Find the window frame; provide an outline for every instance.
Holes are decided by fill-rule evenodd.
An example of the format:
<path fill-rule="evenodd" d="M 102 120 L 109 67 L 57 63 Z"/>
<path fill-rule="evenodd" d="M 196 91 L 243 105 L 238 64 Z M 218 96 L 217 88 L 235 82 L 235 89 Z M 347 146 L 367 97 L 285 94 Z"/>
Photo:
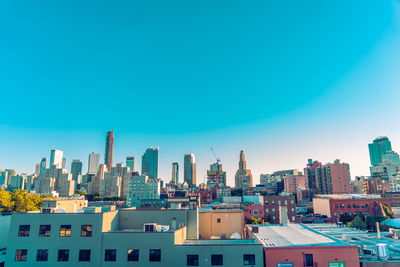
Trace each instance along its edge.
<path fill-rule="evenodd" d="M 30 225 L 19 225 L 18 233 L 18 237 L 29 237 L 30 235 Z M 23 227 L 27 227 L 27 229 L 23 230 L 21 228 Z"/>
<path fill-rule="evenodd" d="M 199 255 L 197 254 L 187 254 L 187 266 L 199 266 Z"/>
<path fill-rule="evenodd" d="M 81 249 L 80 251 L 79 249 L 78 261 L 81 262 L 90 262 L 91 258 L 91 250 L 89 249 Z M 88 255 L 84 255 L 83 256 L 84 252 L 88 252 Z"/>
<path fill-rule="evenodd" d="M 104 261 L 109 262 L 114 262 L 116 261 L 117 251 L 116 249 L 105 249 L 104 256 Z"/>
<path fill-rule="evenodd" d="M 60 225 L 59 236 L 60 237 L 71 237 L 71 230 L 72 226 L 70 225 Z M 64 230 L 63 228 L 64 226 Z M 69 232 L 67 231 L 69 230 Z M 69 226 L 69 229 L 68 228 Z"/>
<path fill-rule="evenodd" d="M 212 254 L 211 257 L 211 265 L 214 266 L 223 266 L 223 254 Z M 219 259 L 220 257 L 220 261 Z M 215 262 L 216 261 L 218 262 Z"/>
<path fill-rule="evenodd" d="M 37 249 L 36 258 L 36 260 L 37 262 L 48 261 L 48 249 Z"/>
<path fill-rule="evenodd" d="M 39 228 L 39 237 L 50 237 L 51 233 L 51 225 L 40 225 Z M 48 230 L 44 229 L 41 228 L 46 228 L 44 227 L 48 227 Z"/>
<path fill-rule="evenodd" d="M 60 262 L 68 262 L 69 260 L 69 249 L 59 249 L 57 253 L 57 261 Z M 66 252 L 65 254 L 61 255 L 59 254 L 62 252 Z"/>
<path fill-rule="evenodd" d="M 93 226 L 91 225 L 81 225 L 81 231 L 80 236 L 83 237 L 92 237 L 93 235 Z M 90 228 L 90 230 L 87 229 Z"/>
<path fill-rule="evenodd" d="M 27 257 L 28 251 L 27 249 L 16 249 L 15 256 L 15 261 L 17 262 L 21 262 L 19 261 L 25 262 L 27 261 Z M 24 252 L 26 253 L 23 253 Z"/>
<path fill-rule="evenodd" d="M 127 254 L 127 261 L 139 261 L 139 249 L 128 249 Z M 130 259 L 130 254 L 128 253 L 131 251 L 136 255 L 132 255 L 131 257 L 133 257 L 133 259 Z M 137 256 L 136 254 L 135 252 L 137 252 Z"/>
<path fill-rule="evenodd" d="M 152 262 L 161 262 L 161 249 L 150 249 L 149 252 L 149 261 Z M 158 251 L 158 255 L 156 255 L 157 253 L 155 255 L 154 253 Z M 154 257 L 156 258 L 153 258 Z"/>
<path fill-rule="evenodd" d="M 243 265 L 255 265 L 255 254 L 243 254 Z M 246 259 L 246 255 L 248 258 L 250 259 Z M 248 262 L 245 261 L 247 260 Z"/>

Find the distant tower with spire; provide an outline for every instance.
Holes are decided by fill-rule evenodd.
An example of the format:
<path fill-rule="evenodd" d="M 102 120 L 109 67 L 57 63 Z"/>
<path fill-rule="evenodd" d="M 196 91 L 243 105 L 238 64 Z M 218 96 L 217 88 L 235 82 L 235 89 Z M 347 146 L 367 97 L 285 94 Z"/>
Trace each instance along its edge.
<path fill-rule="evenodd" d="M 252 176 L 251 171 L 250 169 L 247 169 L 245 157 L 243 150 L 242 149 L 240 153 L 239 164 L 239 168 L 236 173 L 235 178 L 235 188 L 240 189 L 245 189 L 248 187 L 252 187 L 253 185 L 253 180 Z"/>

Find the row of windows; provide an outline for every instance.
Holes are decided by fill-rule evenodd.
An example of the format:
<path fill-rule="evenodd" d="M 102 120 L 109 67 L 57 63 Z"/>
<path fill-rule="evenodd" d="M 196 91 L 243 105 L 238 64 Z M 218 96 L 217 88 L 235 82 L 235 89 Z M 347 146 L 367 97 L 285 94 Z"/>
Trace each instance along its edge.
<path fill-rule="evenodd" d="M 149 249 L 149 262 L 161 262 L 161 249 Z M 27 249 L 17 249 L 15 255 L 15 261 L 21 262 L 22 261 L 27 261 L 28 251 Z M 49 252 L 48 249 L 37 249 L 36 254 L 36 261 L 48 261 Z M 85 250 L 79 250 L 79 255 L 78 260 L 81 262 L 85 262 L 90 261 L 91 255 L 91 250 L 83 249 Z M 104 261 L 116 261 L 117 253 L 117 249 L 106 249 L 105 254 Z M 127 261 L 139 261 L 139 249 L 129 249 L 127 252 Z M 64 262 L 69 260 L 69 249 L 59 249 L 57 256 L 57 261 Z M 187 266 L 199 266 L 199 255 L 193 254 L 187 256 Z M 223 266 L 223 255 L 218 254 L 216 255 L 211 255 L 211 265 L 216 266 Z M 255 265 L 255 254 L 243 254 L 243 265 Z"/>
<path fill-rule="evenodd" d="M 269 209 L 268 208 L 264 210 L 266 211 L 264 212 L 269 213 Z M 276 211 L 275 208 L 272 208 L 271 211 L 274 212 Z M 290 209 L 292 210 L 290 211 L 295 212 L 295 209 L 293 208 Z"/>
<path fill-rule="evenodd" d="M 349 209 L 352 208 L 353 205 L 353 208 L 360 208 L 360 205 L 356 204 L 350 205 L 352 204 L 347 204 L 346 207 L 347 208 Z M 366 204 L 362 204 L 361 208 L 368 208 L 368 204 L 364 203 Z M 340 208 L 345 208 L 345 204 L 340 204 Z M 339 208 L 339 204 L 335 204 L 335 208 L 337 209 Z"/>
<path fill-rule="evenodd" d="M 275 205 L 275 201 L 273 199 L 271 202 L 271 205 Z M 280 201 L 281 200 L 277 201 L 278 205 L 280 205 L 283 203 Z M 286 199 L 284 202 L 285 206 L 286 204 L 287 206 L 288 202 Z M 292 200 L 291 199 L 290 204 L 294 204 L 294 200 Z M 269 203 L 269 201 L 265 201 L 265 205 L 268 205 Z"/>
<path fill-rule="evenodd" d="M 71 235 L 71 225 L 60 225 L 59 232 L 59 236 L 62 237 L 70 237 Z M 51 232 L 51 225 L 40 225 L 39 228 L 39 237 L 49 237 Z M 21 237 L 29 237 L 30 235 L 30 225 L 20 225 L 19 227 L 18 236 Z M 91 237 L 92 235 L 92 225 L 81 225 L 81 237 Z"/>

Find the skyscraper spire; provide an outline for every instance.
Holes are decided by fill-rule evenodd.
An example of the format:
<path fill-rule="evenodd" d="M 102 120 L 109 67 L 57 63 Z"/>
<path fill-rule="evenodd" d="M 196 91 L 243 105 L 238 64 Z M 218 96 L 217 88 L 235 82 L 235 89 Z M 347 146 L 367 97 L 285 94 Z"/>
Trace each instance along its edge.
<path fill-rule="evenodd" d="M 235 178 L 235 188 L 241 189 L 243 190 L 247 188 L 248 187 L 252 187 L 253 185 L 252 175 L 250 170 L 248 169 L 247 169 L 245 157 L 243 150 L 240 151 L 239 164 L 239 168 L 236 173 Z"/>

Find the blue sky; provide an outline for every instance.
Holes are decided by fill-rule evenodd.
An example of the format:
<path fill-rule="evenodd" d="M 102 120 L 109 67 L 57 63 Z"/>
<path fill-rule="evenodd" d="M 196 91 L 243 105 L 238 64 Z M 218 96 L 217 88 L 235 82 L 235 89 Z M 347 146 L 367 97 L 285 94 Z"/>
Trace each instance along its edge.
<path fill-rule="evenodd" d="M 228 182 L 232 183 L 240 151 L 244 148 L 248 162 L 257 182 L 260 173 L 269 173 L 280 169 L 303 168 L 309 157 L 326 162 L 339 158 L 349 163 L 352 175 L 368 175 L 369 162 L 367 144 L 378 135 L 389 135 L 395 150 L 400 151 L 400 127 L 398 123 L 400 87 L 400 6 L 399 1 L 260 1 L 164 1 L 160 0 L 138 1 L 12 1 L 0 0 L 0 81 L 1 101 L 0 128 L 0 168 L 15 168 L 23 172 L 33 172 L 35 164 L 54 147 L 63 150 L 68 160 L 81 159 L 86 165 L 88 154 L 93 151 L 104 155 L 105 132 L 109 129 L 115 130 L 115 156 L 117 163 L 132 155 L 140 158 L 146 147 L 160 146 L 160 175 L 169 181 L 172 161 L 183 162 L 183 153 L 195 153 L 198 164 L 198 181 L 202 182 L 207 167 L 214 159 L 209 147 L 214 147 L 228 173 Z"/>

